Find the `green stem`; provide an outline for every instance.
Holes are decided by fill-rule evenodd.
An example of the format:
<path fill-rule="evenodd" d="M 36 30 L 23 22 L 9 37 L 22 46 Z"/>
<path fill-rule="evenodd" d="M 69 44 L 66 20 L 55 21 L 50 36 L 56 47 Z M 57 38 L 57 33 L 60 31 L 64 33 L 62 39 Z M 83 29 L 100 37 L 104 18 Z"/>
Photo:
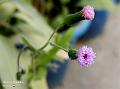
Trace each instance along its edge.
<path fill-rule="evenodd" d="M 23 47 L 25 48 L 21 49 L 18 55 L 17 60 L 17 71 L 16 76 L 17 74 L 17 80 L 20 80 L 21 76 L 21 72 L 20 67 L 22 69 L 20 66 L 20 59 L 23 53 L 23 52 L 27 51 L 27 47 Z"/>
<path fill-rule="evenodd" d="M 27 51 L 27 47 L 23 47 L 25 48 L 21 49 L 18 55 L 17 60 L 17 72 L 20 72 L 20 59 L 23 52 Z"/>
<path fill-rule="evenodd" d="M 31 60 L 32 70 L 35 75 L 36 73 L 35 60 L 34 61 L 35 57 L 34 59 L 35 55 L 34 55 L 33 54 Z"/>
<path fill-rule="evenodd" d="M 54 46 L 65 51 L 66 52 L 68 52 L 68 50 L 57 44 L 50 42 L 48 43 L 52 46 Z"/>
<path fill-rule="evenodd" d="M 61 26 L 59 27 L 55 30 L 54 31 L 51 35 L 47 42 L 42 46 L 44 47 L 39 48 L 37 51 L 37 53 L 44 49 L 49 43 L 54 34 L 58 31 L 62 31 L 67 29 L 74 24 L 82 20 L 84 20 L 84 17 L 83 19 L 81 11 L 73 14 L 68 15 L 64 20 L 63 24 L 59 25 Z"/>
<path fill-rule="evenodd" d="M 45 48 L 47 46 L 54 35 L 58 30 L 58 28 L 55 30 L 54 30 L 47 42 L 43 45 L 44 46 L 40 48 L 36 51 L 39 52 Z"/>
<path fill-rule="evenodd" d="M 17 62 L 17 72 L 20 72 L 20 58 L 23 52 L 23 50 L 21 50 L 18 55 Z"/>
<path fill-rule="evenodd" d="M 21 79 L 20 66 L 20 58 L 21 56 L 24 51 L 24 49 L 22 49 L 19 53 L 17 59 L 17 73 L 16 74 L 17 80 L 20 80 Z"/>

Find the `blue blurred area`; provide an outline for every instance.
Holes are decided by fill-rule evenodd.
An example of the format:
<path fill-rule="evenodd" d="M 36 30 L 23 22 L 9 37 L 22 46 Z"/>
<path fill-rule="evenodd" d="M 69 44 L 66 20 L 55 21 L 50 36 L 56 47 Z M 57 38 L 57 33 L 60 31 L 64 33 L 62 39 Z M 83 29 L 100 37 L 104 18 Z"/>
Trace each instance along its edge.
<path fill-rule="evenodd" d="M 101 34 L 102 33 L 104 29 L 103 29 L 107 21 L 109 13 L 107 12 L 109 11 L 103 10 L 96 10 L 95 12 L 96 16 L 95 14 L 95 19 L 93 20 L 89 29 L 81 38 L 85 38 L 86 39 L 90 38 L 94 38 Z"/>
<path fill-rule="evenodd" d="M 104 25 L 106 24 L 109 14 L 110 13 L 106 10 L 95 10 L 95 15 L 96 13 L 94 20 L 90 21 L 86 20 L 82 22 L 79 24 L 78 25 L 76 28 L 76 30 L 73 36 L 73 38 L 71 42 L 73 44 L 74 44 L 81 38 L 87 39 L 94 38 L 101 34 L 103 31 Z"/>
<path fill-rule="evenodd" d="M 75 42 L 88 31 L 90 26 L 92 22 L 92 21 L 85 20 L 83 21 L 77 25 L 76 30 L 73 35 L 73 37 L 71 43 L 73 44 L 77 43 Z"/>
<path fill-rule="evenodd" d="M 108 12 L 105 10 L 101 10 L 99 11 L 95 11 L 96 13 L 95 19 L 92 21 L 88 21 L 86 20 L 79 24 L 76 28 L 76 30 L 73 36 L 73 38 L 71 42 L 73 44 L 77 43 L 75 42 L 80 38 L 84 38 L 82 37 L 87 38 L 93 38 L 99 35 L 103 30 L 103 28 L 106 23 L 108 16 Z M 68 61 L 66 61 L 62 63 L 58 61 L 54 61 L 51 63 L 56 64 L 60 67 L 56 70 L 58 71 L 53 72 L 55 71 L 51 71 L 54 69 L 49 69 L 49 71 L 47 77 L 48 85 L 50 89 L 54 89 L 53 88 L 62 84 L 62 79 L 63 79 L 65 74 L 68 67 Z"/>
<path fill-rule="evenodd" d="M 51 63 L 56 64 L 60 67 L 57 68 L 57 71 L 53 71 L 53 69 L 49 69 L 48 73 L 47 78 L 49 89 L 52 89 L 57 86 L 62 85 L 62 81 L 64 78 L 65 74 L 67 71 L 67 70 L 69 63 L 68 64 L 69 61 L 62 62 L 58 61 L 54 61 Z"/>
<path fill-rule="evenodd" d="M 20 50 L 21 49 L 25 48 L 25 45 L 21 43 L 17 43 L 15 46 L 16 48 Z"/>
<path fill-rule="evenodd" d="M 120 0 L 113 0 L 114 3 L 119 4 L 120 2 Z"/>

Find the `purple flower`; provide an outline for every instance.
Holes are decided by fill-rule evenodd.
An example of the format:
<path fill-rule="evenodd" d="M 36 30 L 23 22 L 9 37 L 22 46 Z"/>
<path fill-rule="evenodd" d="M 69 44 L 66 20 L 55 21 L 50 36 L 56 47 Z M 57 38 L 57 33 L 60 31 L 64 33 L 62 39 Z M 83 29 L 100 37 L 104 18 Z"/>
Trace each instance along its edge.
<path fill-rule="evenodd" d="M 97 54 L 93 52 L 92 48 L 85 46 L 81 47 L 83 48 L 79 48 L 79 50 L 77 52 L 77 59 L 76 59 L 82 68 L 83 67 L 87 67 L 95 62 L 94 61 L 94 60 L 96 56 L 94 55 Z"/>
<path fill-rule="evenodd" d="M 85 19 L 89 20 L 93 20 L 95 15 L 94 8 L 91 6 L 90 5 L 86 5 L 82 10 L 82 14 Z"/>

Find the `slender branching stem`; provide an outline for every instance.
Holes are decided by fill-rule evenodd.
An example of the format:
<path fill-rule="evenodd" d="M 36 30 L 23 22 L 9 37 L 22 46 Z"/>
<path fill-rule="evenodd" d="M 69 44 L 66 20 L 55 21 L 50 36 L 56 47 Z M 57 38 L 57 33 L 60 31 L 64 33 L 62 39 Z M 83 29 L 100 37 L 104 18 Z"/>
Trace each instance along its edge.
<path fill-rule="evenodd" d="M 35 75 L 36 73 L 35 62 L 34 58 L 35 60 L 35 55 L 32 54 L 31 57 L 32 55 L 31 60 L 32 70 Z"/>
<path fill-rule="evenodd" d="M 44 44 L 44 46 L 39 49 L 38 48 L 38 52 L 39 52 L 45 48 L 49 43 L 49 42 L 57 31 L 59 29 L 55 29 L 57 30 L 54 30 L 47 42 Z"/>
<path fill-rule="evenodd" d="M 23 52 L 26 51 L 27 47 L 25 47 L 21 49 L 18 55 L 17 60 L 17 72 L 20 72 L 20 58 Z"/>
<path fill-rule="evenodd" d="M 52 46 L 54 46 L 65 51 L 66 52 L 68 52 L 68 50 L 57 44 L 50 42 L 48 43 Z"/>
<path fill-rule="evenodd" d="M 21 50 L 20 51 L 17 58 L 17 72 L 20 72 L 20 58 L 24 50 L 23 49 Z"/>

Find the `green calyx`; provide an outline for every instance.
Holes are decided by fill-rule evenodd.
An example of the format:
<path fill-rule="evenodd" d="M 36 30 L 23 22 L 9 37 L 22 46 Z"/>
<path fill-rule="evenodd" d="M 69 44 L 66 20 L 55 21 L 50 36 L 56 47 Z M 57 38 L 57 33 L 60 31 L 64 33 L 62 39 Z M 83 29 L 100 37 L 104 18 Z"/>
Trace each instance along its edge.
<path fill-rule="evenodd" d="M 62 32 L 66 30 L 73 25 L 79 22 L 80 21 L 84 20 L 85 19 L 82 15 L 82 12 L 80 11 L 78 12 L 77 12 L 73 14 L 71 14 L 65 17 L 64 20 L 63 24 L 58 30 L 58 32 Z"/>
<path fill-rule="evenodd" d="M 72 60 L 76 60 L 77 59 L 76 52 L 77 54 L 77 50 L 73 49 L 69 49 L 68 54 L 69 58 Z"/>
<path fill-rule="evenodd" d="M 64 22 L 69 25 L 70 25 L 70 26 L 79 22 L 80 21 L 86 19 L 82 16 L 82 12 L 80 11 L 78 12 L 77 12 L 73 14 L 69 14 L 69 15 L 65 17 L 65 21 Z"/>

